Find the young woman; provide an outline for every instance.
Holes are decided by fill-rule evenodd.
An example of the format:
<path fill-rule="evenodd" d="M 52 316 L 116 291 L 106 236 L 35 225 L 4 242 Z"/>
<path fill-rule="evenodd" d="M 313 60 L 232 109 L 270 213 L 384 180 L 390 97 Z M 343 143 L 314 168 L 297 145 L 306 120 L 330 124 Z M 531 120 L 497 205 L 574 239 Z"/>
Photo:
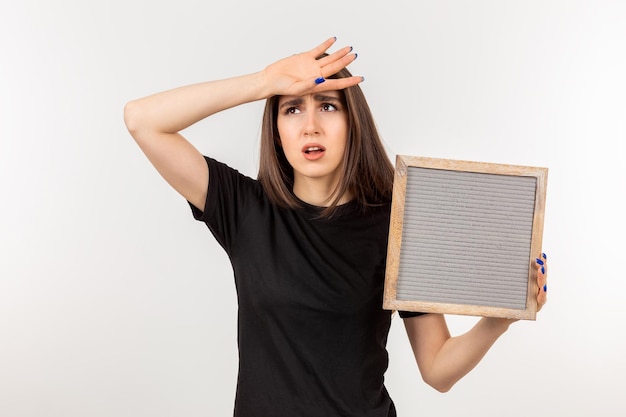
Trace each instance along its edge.
<path fill-rule="evenodd" d="M 238 322 L 239 372 L 235 405 L 235 417 L 313 416 L 396 416 L 394 406 L 383 382 L 388 363 L 386 344 L 392 313 L 382 309 L 382 301 L 393 174 L 393 167 L 386 154 L 359 84 L 364 78 L 351 75 L 346 68 L 357 57 L 348 46 L 329 54 L 325 53 L 336 41 L 332 37 L 314 49 L 279 60 L 257 73 L 177 88 L 127 103 L 124 116 L 129 132 L 161 175 L 190 203 L 194 217 L 205 223 L 229 256 L 233 267 L 239 305 Z M 508 319 L 482 318 L 465 334 L 452 338 L 443 315 L 400 312 L 423 380 L 439 391 L 446 391 L 471 370 L 513 321 Z M 206 117 L 235 106 L 267 98 L 263 119 L 260 169 L 256 180 L 199 153 L 179 132 Z M 540 309 L 546 302 L 546 255 L 536 261 L 537 300 Z"/>

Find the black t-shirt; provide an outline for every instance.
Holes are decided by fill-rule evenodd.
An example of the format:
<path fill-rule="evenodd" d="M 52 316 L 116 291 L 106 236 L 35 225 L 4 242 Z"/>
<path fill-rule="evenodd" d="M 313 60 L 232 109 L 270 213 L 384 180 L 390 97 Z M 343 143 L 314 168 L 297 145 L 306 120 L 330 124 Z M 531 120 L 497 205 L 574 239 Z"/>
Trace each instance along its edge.
<path fill-rule="evenodd" d="M 238 322 L 239 370 L 234 416 L 239 417 L 325 417 L 333 416 L 390 417 L 397 415 L 384 385 L 384 374 L 388 365 L 386 344 L 392 313 L 382 309 L 382 302 L 390 209 L 390 205 L 361 209 L 354 201 L 343 205 L 331 219 L 319 219 L 320 208 L 303 203 L 301 209 L 284 209 L 270 203 L 258 182 L 211 158 L 207 158 L 210 182 L 204 213 L 192 206 L 194 217 L 206 224 L 230 258 L 233 268 L 239 307 Z"/>

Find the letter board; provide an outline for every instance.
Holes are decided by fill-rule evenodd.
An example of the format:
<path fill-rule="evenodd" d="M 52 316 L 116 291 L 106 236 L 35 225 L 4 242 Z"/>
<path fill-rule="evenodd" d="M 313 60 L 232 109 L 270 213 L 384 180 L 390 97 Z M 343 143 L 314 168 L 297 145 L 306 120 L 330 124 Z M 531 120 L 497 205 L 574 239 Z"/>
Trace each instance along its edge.
<path fill-rule="evenodd" d="M 407 156 L 398 155 L 396 162 L 389 235 L 383 308 L 397 310 L 512 318 L 534 320 L 536 316 L 536 293 L 534 260 L 541 252 L 547 178 L 547 168 Z"/>

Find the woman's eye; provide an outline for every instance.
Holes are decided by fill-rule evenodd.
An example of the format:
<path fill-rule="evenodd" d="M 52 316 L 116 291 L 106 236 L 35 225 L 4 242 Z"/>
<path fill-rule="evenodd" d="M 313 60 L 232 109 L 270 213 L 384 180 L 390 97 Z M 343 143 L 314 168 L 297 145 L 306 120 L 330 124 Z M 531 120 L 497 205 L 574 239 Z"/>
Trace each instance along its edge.
<path fill-rule="evenodd" d="M 296 114 L 300 112 L 298 108 L 296 107 L 290 107 L 285 110 L 285 114 Z"/>
<path fill-rule="evenodd" d="M 326 103 L 321 106 L 321 107 L 323 111 L 333 111 L 337 110 L 336 106 L 333 106 L 335 105 L 328 103 Z"/>

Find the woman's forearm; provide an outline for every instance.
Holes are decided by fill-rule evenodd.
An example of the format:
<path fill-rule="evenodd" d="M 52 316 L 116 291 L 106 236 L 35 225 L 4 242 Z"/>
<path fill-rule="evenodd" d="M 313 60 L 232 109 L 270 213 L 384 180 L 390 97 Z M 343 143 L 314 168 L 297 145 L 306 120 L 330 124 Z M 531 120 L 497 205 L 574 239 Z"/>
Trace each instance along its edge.
<path fill-rule="evenodd" d="M 439 352 L 434 359 L 430 370 L 429 383 L 442 392 L 448 391 L 451 387 L 474 368 L 482 359 L 494 343 L 508 328 L 512 320 L 493 318 L 482 318 L 467 332 L 461 335 L 449 338 L 442 346 Z"/>
<path fill-rule="evenodd" d="M 262 71 L 252 74 L 220 80 L 204 82 L 185 86 L 165 91 L 129 102 L 125 109 L 125 121 L 128 128 L 131 132 L 138 132 L 142 130 L 148 130 L 161 133 L 176 133 L 215 113 L 238 105 L 263 99 L 269 95 L 268 89 L 263 80 Z"/>

